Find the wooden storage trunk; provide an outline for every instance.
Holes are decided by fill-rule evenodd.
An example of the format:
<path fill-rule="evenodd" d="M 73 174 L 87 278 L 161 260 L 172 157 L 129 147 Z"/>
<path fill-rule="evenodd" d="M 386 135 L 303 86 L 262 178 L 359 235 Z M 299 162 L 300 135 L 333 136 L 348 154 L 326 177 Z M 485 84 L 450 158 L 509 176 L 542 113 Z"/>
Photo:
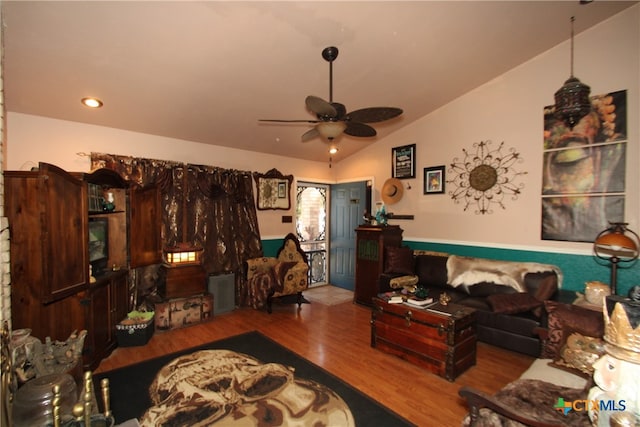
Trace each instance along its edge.
<path fill-rule="evenodd" d="M 161 331 L 179 328 L 195 324 L 209 320 L 213 317 L 213 295 L 207 293 L 202 294 L 185 298 L 179 298 L 171 299 L 155 304 L 155 324 L 156 330 Z"/>
<path fill-rule="evenodd" d="M 467 369 L 476 363 L 476 336 L 475 309 L 452 304 L 447 306 L 435 305 L 433 310 L 411 307 L 405 304 L 390 304 L 377 296 L 373 301 L 371 328 L 371 346 L 407 360 L 451 381 Z M 437 309 L 444 310 L 446 314 L 434 311 Z"/>
<path fill-rule="evenodd" d="M 162 267 L 163 276 L 160 281 L 159 292 L 162 297 L 168 299 L 186 297 L 203 293 L 207 291 L 207 276 L 204 268 L 200 265 L 186 265 L 173 267 L 167 266 Z"/>

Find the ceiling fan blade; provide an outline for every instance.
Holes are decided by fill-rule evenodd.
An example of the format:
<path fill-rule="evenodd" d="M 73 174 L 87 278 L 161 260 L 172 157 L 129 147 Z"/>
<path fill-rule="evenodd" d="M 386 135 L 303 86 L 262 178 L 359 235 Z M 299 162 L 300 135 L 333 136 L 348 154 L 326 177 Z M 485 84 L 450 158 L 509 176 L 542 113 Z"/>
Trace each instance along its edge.
<path fill-rule="evenodd" d="M 344 132 L 345 134 L 356 137 L 371 137 L 376 136 L 377 133 L 374 128 L 370 126 L 363 123 L 353 122 L 347 122 L 347 126 Z"/>
<path fill-rule="evenodd" d="M 402 109 L 391 107 L 370 107 L 372 108 L 367 108 L 356 110 L 347 114 L 347 120 L 351 120 L 355 122 L 366 123 L 370 123 L 379 122 L 391 119 L 400 115 L 403 113 Z"/>
<path fill-rule="evenodd" d="M 291 120 L 271 119 L 260 119 L 257 121 L 262 122 L 266 122 L 287 123 L 317 123 L 322 122 L 319 120 L 310 120 L 306 119 L 296 120 Z"/>
<path fill-rule="evenodd" d="M 306 97 L 305 102 L 308 109 L 313 112 L 319 116 L 336 117 L 337 115 L 337 111 L 335 107 L 328 102 L 318 97 L 310 95 Z"/>
<path fill-rule="evenodd" d="M 308 142 L 313 139 L 319 136 L 321 136 L 315 126 L 313 128 L 303 134 L 301 138 L 301 142 Z"/>
<path fill-rule="evenodd" d="M 338 120 L 343 120 L 346 115 L 346 108 L 343 104 L 335 102 L 332 102 L 331 105 L 335 108 L 336 112 L 336 115 L 332 117 Z"/>

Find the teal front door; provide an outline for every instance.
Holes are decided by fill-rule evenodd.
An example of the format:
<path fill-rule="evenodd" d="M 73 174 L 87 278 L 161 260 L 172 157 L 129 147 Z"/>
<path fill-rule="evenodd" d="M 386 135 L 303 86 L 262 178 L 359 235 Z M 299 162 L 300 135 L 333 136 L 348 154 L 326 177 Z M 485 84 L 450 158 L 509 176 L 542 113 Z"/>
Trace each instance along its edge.
<path fill-rule="evenodd" d="M 363 181 L 350 183 L 332 185 L 330 192 L 330 257 L 329 282 L 333 285 L 350 290 L 354 290 L 355 281 L 356 241 L 355 229 L 362 223 L 362 218 L 367 206 L 367 183 Z"/>

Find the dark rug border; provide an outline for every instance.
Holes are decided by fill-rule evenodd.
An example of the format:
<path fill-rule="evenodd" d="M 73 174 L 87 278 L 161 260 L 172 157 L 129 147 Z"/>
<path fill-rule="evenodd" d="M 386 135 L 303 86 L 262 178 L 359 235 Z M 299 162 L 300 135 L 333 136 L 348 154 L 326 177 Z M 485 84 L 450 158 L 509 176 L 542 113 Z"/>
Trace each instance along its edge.
<path fill-rule="evenodd" d="M 101 379 L 120 372 L 125 371 L 138 364 L 152 363 L 162 363 L 162 366 L 178 356 L 203 349 L 210 349 L 214 345 L 230 340 L 239 340 L 243 337 L 256 335 L 265 340 L 278 347 L 291 357 L 298 360 L 301 365 L 306 365 L 312 369 L 316 369 L 331 380 L 356 395 L 356 398 L 362 399 L 373 405 L 379 410 L 388 414 L 389 416 L 397 419 L 397 424 L 391 424 L 387 423 L 381 424 L 376 423 L 371 419 L 362 420 L 362 414 L 357 413 L 357 411 L 352 409 L 352 413 L 356 422 L 356 426 L 381 426 L 390 427 L 395 425 L 402 426 L 416 426 L 404 417 L 371 397 L 367 395 L 344 380 L 338 377 L 305 357 L 286 347 L 270 337 L 257 330 L 254 330 L 214 340 L 207 343 L 138 362 L 132 365 L 122 367 L 99 373 L 93 376 L 94 386 L 99 391 L 99 383 Z M 300 370 L 304 371 L 303 366 L 294 366 L 297 374 Z M 259 358 L 263 362 L 270 362 L 283 363 L 276 360 L 263 360 Z M 125 421 L 118 418 L 117 422 L 121 423 Z M 114 401 L 113 395 L 110 401 Z"/>

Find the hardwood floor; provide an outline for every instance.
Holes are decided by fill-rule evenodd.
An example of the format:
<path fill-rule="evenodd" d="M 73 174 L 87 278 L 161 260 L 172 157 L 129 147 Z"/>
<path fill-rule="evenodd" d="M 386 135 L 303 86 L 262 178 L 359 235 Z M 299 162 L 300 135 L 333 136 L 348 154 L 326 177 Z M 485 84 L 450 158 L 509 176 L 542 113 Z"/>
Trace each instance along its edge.
<path fill-rule="evenodd" d="M 329 306 L 314 302 L 298 310 L 296 305 L 282 305 L 274 303 L 273 314 L 246 308 L 215 316 L 211 321 L 182 329 L 156 333 L 146 346 L 117 348 L 108 358 L 103 360 L 95 372 L 103 372 L 187 348 L 252 330 L 257 330 L 328 371 L 419 426 L 459 426 L 468 409 L 457 393 L 460 386 L 469 385 L 492 394 L 517 377 L 532 363 L 533 358 L 478 342 L 477 364 L 452 382 L 446 380 L 400 359 L 370 347 L 370 308 L 348 302 Z"/>

